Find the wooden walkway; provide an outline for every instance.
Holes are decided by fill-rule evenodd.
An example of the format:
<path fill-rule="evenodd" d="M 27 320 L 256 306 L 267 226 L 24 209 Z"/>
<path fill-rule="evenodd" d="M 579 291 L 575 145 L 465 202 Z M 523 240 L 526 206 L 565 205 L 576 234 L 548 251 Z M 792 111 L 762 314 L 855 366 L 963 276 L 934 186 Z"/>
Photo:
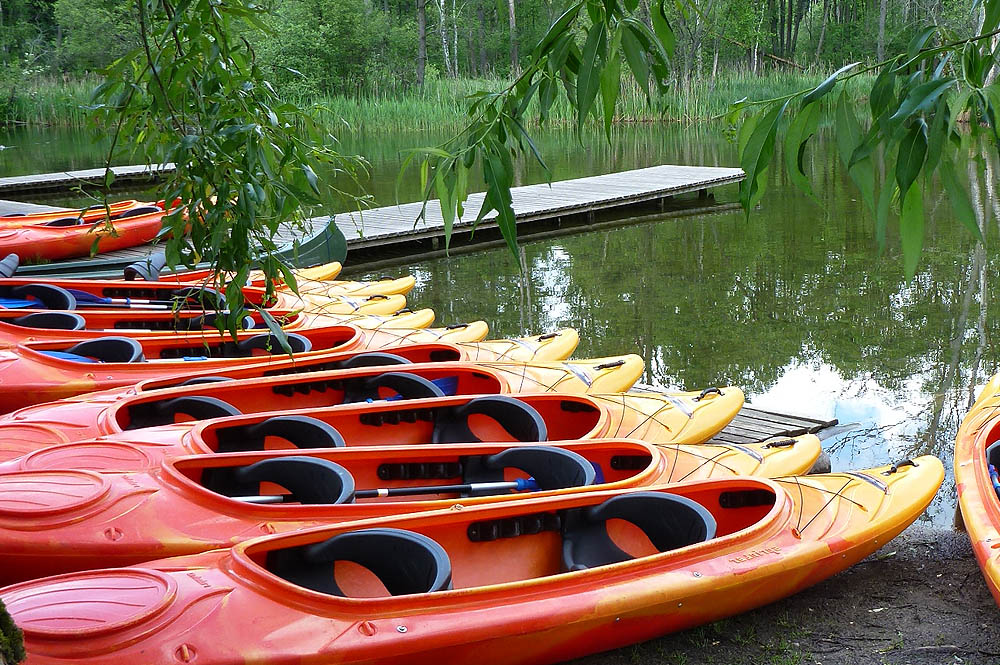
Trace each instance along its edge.
<path fill-rule="evenodd" d="M 101 184 L 105 176 L 105 168 L 101 168 L 51 173 L 6 177 L 0 178 L 0 195 L 8 195 L 44 191 L 68 190 L 81 184 Z M 115 177 L 115 184 L 132 184 L 152 181 L 174 170 L 173 163 L 157 166 L 136 165 L 111 167 Z"/>
<path fill-rule="evenodd" d="M 560 223 L 566 217 L 582 217 L 582 224 L 593 221 L 596 213 L 625 210 L 631 207 L 662 203 L 676 195 L 694 192 L 705 195 L 709 188 L 740 182 L 746 176 L 740 168 L 732 168 L 663 165 L 641 169 L 543 184 L 512 188 L 513 209 L 519 226 L 541 221 Z M 444 236 L 444 221 L 436 200 L 427 204 L 426 218 L 415 224 L 421 208 L 421 203 L 411 203 L 337 215 L 336 222 L 351 249 L 384 246 L 424 239 L 435 239 Z M 455 221 L 453 233 L 457 234 L 469 231 L 482 205 L 484 193 L 469 195 L 463 219 Z M 478 229 L 496 228 L 496 213 L 492 212 L 479 224 Z"/>

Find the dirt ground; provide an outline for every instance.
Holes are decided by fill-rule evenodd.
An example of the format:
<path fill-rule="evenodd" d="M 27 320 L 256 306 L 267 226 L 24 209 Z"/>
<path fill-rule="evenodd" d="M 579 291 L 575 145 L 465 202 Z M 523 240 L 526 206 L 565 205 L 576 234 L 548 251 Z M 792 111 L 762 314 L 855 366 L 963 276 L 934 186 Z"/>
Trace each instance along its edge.
<path fill-rule="evenodd" d="M 573 661 L 572 665 L 800 665 L 831 665 L 898 664 L 923 665 L 1000 663 L 1000 611 L 991 597 L 975 561 L 965 532 L 913 526 L 877 553 L 852 568 L 803 593 L 744 615 L 630 647 Z"/>

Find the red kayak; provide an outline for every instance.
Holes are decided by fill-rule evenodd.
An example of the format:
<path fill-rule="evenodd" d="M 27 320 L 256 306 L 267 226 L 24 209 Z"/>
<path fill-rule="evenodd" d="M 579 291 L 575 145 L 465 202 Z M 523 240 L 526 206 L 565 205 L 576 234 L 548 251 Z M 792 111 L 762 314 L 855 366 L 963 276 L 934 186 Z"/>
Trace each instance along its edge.
<path fill-rule="evenodd" d="M 146 212 L 163 211 L 163 201 L 155 203 L 149 202 L 145 203 L 135 200 L 124 200 L 111 203 L 106 207 L 102 204 L 98 204 L 81 209 L 64 209 L 45 212 L 27 213 L 10 213 L 0 216 L 0 228 L 6 228 L 42 224 L 48 224 L 56 227 L 75 226 L 82 221 L 89 222 L 108 219 L 109 213 L 111 219 L 117 219 L 119 215 L 140 208 L 147 208 Z"/>
<path fill-rule="evenodd" d="M 898 534 L 924 511 L 943 481 L 943 467 L 938 459 L 925 455 L 905 466 L 769 480 L 744 477 L 712 479 L 648 488 L 580 492 L 468 506 L 458 498 L 450 509 L 357 521 L 255 539 L 227 549 L 156 561 L 139 566 L 65 574 L 0 589 L 0 597 L 24 633 L 28 664 L 85 663 L 104 665 L 224 665 L 269 664 L 546 665 L 626 645 L 744 612 L 805 589 L 864 559 Z M 103 532 L 109 546 L 129 536 L 111 524 Z"/>
<path fill-rule="evenodd" d="M 550 393 L 524 393 L 476 397 L 464 396 L 348 404 L 343 406 L 289 411 L 279 415 L 269 412 L 129 430 L 97 440 L 44 447 L 19 457 L 24 442 L 5 440 L 8 461 L 0 463 L 0 471 L 51 469 L 83 469 L 107 472 L 130 472 L 157 466 L 164 458 L 182 455 L 263 450 L 348 446 L 387 446 L 489 441 L 494 442 L 535 442 L 627 437 L 663 445 L 703 443 L 722 430 L 743 405 L 743 394 L 736 388 L 725 388 L 719 393 L 695 402 L 700 393 L 581 395 Z M 726 453 L 735 446 L 720 446 L 711 463 L 726 464 Z M 817 445 L 810 465 L 820 453 Z"/>
<path fill-rule="evenodd" d="M 329 354 L 319 363 L 307 358 L 284 369 L 258 364 L 221 374 L 209 371 L 141 383 L 137 386 L 81 395 L 77 398 L 39 404 L 0 417 L 0 459 L 53 444 L 92 438 L 153 426 L 229 415 L 321 407 L 389 396 L 392 382 L 379 385 L 381 374 L 403 371 L 433 383 L 421 389 L 431 397 L 434 385 L 449 395 L 493 394 L 525 392 L 558 392 L 563 393 L 612 392 L 629 389 L 645 367 L 636 355 L 554 362 L 441 362 L 470 356 L 464 347 L 440 344 L 400 347 L 389 352 L 342 352 Z M 397 394 L 403 394 L 409 384 L 396 378 Z M 407 392 L 410 397 L 422 394 L 420 385 L 413 386 L 417 393 Z"/>
<path fill-rule="evenodd" d="M 449 508 L 459 502 L 468 507 L 508 499 L 623 488 L 689 478 L 734 476 L 731 467 L 706 464 L 699 446 L 682 447 L 679 454 L 632 440 L 599 440 L 556 445 L 458 444 L 441 447 L 428 446 L 287 451 L 206 455 L 166 460 L 161 467 L 144 473 L 100 474 L 84 471 L 31 471 L 0 475 L 0 490 L 5 495 L 17 494 L 25 503 L 20 509 L 0 514 L 0 584 L 89 568 L 133 565 L 151 559 L 195 553 L 229 546 L 263 533 L 286 532 L 356 519 Z M 110 527 L 122 536 L 110 541 L 104 533 Z M 72 486 L 72 499 L 62 490 Z"/>
<path fill-rule="evenodd" d="M 89 256 L 93 253 L 109 252 L 148 243 L 156 239 L 162 228 L 162 219 L 167 212 L 151 207 L 131 209 L 120 214 L 110 222 L 104 219 L 92 220 L 69 218 L 46 223 L 10 228 L 0 228 L 0 255 L 16 254 L 21 261 L 54 260 Z"/>

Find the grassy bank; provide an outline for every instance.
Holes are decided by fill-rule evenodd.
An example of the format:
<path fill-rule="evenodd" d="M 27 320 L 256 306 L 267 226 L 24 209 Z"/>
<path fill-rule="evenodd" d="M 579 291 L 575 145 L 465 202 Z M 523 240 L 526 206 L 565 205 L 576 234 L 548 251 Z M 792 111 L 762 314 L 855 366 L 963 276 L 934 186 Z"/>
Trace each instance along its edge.
<path fill-rule="evenodd" d="M 504 81 L 487 79 L 429 80 L 422 91 L 414 89 L 404 92 L 374 91 L 364 96 L 327 95 L 318 99 L 298 100 L 303 105 L 319 105 L 321 115 L 333 128 L 343 123 L 353 129 L 369 132 L 460 126 L 464 121 L 469 95 L 478 90 L 496 90 L 503 87 Z M 816 85 L 826 76 L 825 72 L 808 73 L 768 72 L 759 76 L 746 71 L 724 72 L 716 77 L 680 82 L 658 104 L 648 105 L 638 87 L 631 79 L 624 80 L 616 120 L 623 123 L 652 122 L 699 122 L 717 117 L 726 111 L 730 103 L 743 98 L 766 99 Z M 86 106 L 91 90 L 99 83 L 97 78 L 71 79 L 40 77 L 16 82 L 0 82 L 0 123 L 79 127 L 87 122 Z M 559 97 L 551 113 L 552 123 L 570 123 L 573 111 L 564 97 Z M 855 79 L 848 85 L 854 99 L 861 99 L 867 80 Z"/>

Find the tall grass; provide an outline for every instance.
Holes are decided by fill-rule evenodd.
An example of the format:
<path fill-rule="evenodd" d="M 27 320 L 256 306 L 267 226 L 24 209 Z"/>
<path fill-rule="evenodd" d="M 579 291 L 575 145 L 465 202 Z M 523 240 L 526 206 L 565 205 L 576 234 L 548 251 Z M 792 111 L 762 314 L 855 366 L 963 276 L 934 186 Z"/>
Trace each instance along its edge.
<path fill-rule="evenodd" d="M 429 79 L 422 90 L 412 89 L 403 92 L 383 89 L 356 95 L 333 94 L 314 99 L 296 99 L 300 104 L 317 106 L 319 114 L 333 129 L 342 126 L 365 133 L 459 127 L 465 122 L 469 95 L 480 90 L 500 90 L 507 82 L 496 79 L 466 79 Z M 718 76 L 676 82 L 668 93 L 652 104 L 648 103 L 638 85 L 629 77 L 624 78 L 616 118 L 619 123 L 660 122 L 694 123 L 714 119 L 724 114 L 732 102 L 747 97 L 752 100 L 769 99 L 814 86 L 826 76 L 824 72 L 808 73 L 771 71 L 758 75 L 746 70 L 720 72 Z M 17 84 L 0 83 L 0 124 L 82 126 L 87 120 L 86 106 L 91 90 L 99 83 L 96 77 L 66 80 L 45 76 Z M 560 95 L 550 113 L 550 123 L 559 125 L 573 123 L 573 111 L 565 96 Z M 847 84 L 849 99 L 863 100 L 866 79 L 860 76 Z M 528 114 L 535 118 L 534 108 Z"/>

